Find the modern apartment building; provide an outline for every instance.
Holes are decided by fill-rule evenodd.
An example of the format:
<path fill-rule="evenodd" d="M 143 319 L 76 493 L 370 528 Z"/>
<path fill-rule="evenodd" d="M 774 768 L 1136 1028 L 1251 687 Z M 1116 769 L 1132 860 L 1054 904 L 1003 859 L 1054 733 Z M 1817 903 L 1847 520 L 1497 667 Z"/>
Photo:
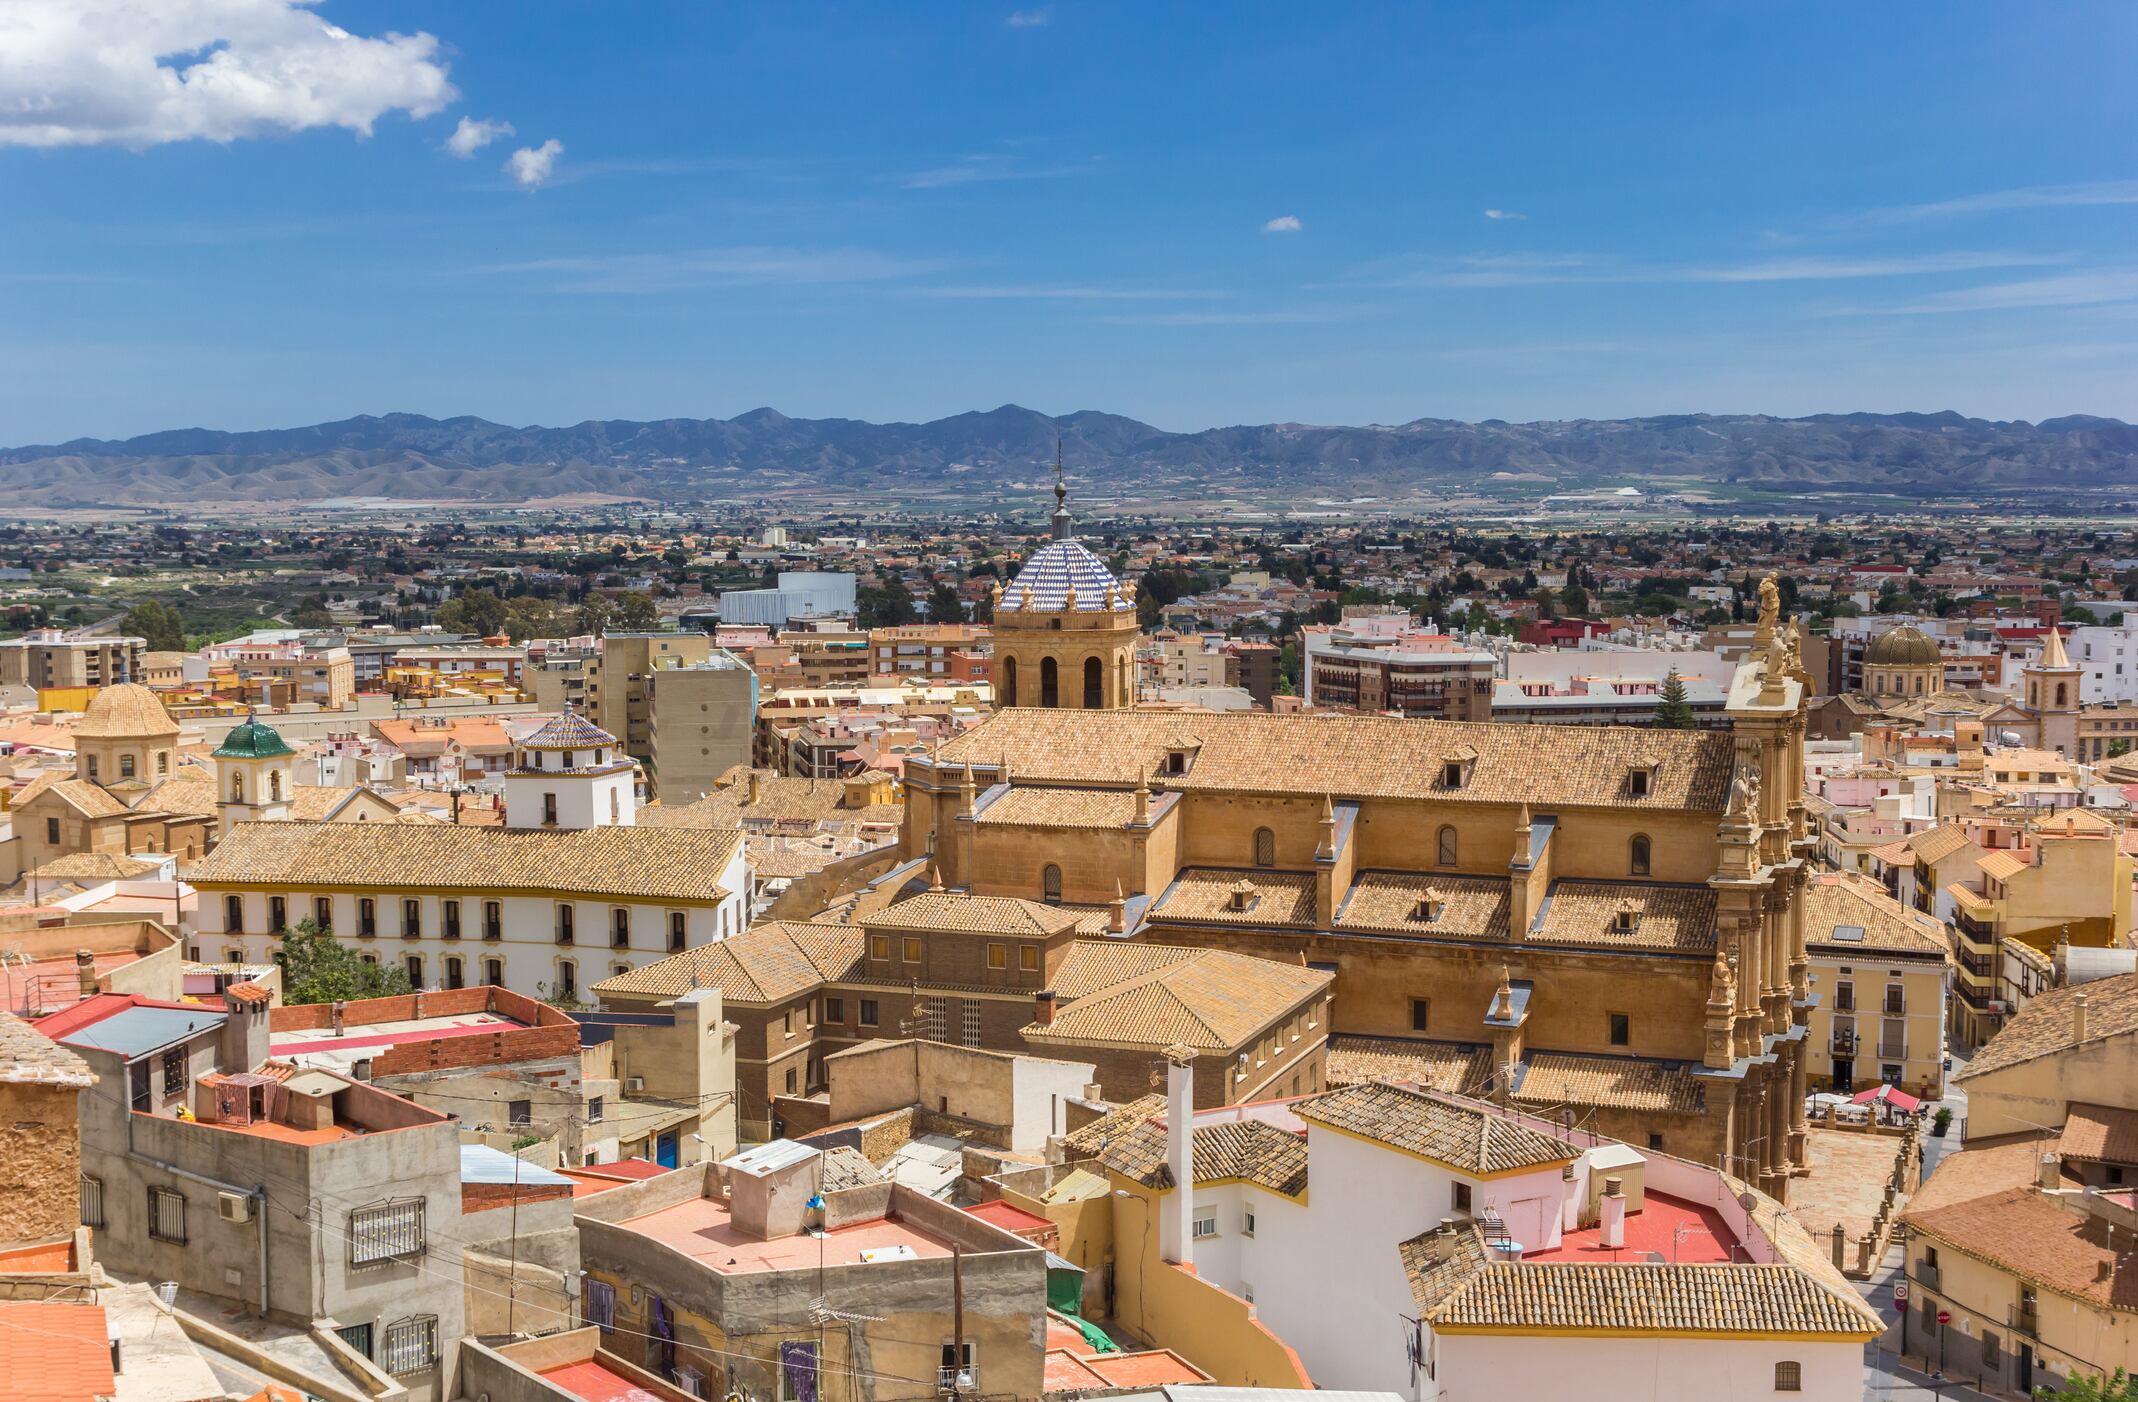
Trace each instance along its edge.
<path fill-rule="evenodd" d="M 0 641 L 0 685 L 21 685 L 40 689 L 98 687 L 141 680 L 146 640 L 128 636 L 74 636 L 61 629 L 30 630 L 23 638 Z"/>
<path fill-rule="evenodd" d="M 656 666 L 643 678 L 648 703 L 651 775 L 664 807 L 688 804 L 704 796 L 724 772 L 752 761 L 759 691 L 756 675 L 733 654 L 717 649 L 699 661 Z"/>
<path fill-rule="evenodd" d="M 1485 721 L 1493 718 L 1495 660 L 1489 652 L 1470 650 L 1448 636 L 1424 632 L 1410 615 L 1399 611 L 1351 610 L 1339 624 L 1303 629 L 1303 696 L 1309 704 L 1325 708 L 1466 721 Z"/>

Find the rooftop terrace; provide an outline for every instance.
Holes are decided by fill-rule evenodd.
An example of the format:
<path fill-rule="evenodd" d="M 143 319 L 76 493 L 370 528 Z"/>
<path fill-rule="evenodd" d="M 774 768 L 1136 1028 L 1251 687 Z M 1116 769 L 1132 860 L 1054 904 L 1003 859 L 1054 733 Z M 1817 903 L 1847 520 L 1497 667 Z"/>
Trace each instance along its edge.
<path fill-rule="evenodd" d="M 947 1259 L 952 1255 L 950 1243 L 905 1221 L 883 1218 L 841 1226 L 822 1236 L 807 1234 L 763 1240 L 748 1235 L 734 1225 L 728 1203 L 707 1198 L 694 1198 L 618 1223 L 686 1254 L 721 1274 L 738 1274 L 852 1264 L 872 1259 L 921 1259 Z"/>

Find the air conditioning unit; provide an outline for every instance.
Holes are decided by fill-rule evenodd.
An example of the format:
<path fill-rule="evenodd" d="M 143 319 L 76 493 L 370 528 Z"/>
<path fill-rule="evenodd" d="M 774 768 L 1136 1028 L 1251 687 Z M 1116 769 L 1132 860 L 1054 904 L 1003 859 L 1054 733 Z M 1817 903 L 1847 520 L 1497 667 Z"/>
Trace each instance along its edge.
<path fill-rule="evenodd" d="M 218 1193 L 218 1216 L 225 1221 L 235 1223 L 244 1223 L 252 1221 L 252 1197 L 248 1194 L 224 1191 Z"/>
<path fill-rule="evenodd" d="M 639 1094 L 645 1091 L 646 1082 L 644 1076 L 631 1076 L 626 1079 L 626 1089 L 628 1093 Z"/>

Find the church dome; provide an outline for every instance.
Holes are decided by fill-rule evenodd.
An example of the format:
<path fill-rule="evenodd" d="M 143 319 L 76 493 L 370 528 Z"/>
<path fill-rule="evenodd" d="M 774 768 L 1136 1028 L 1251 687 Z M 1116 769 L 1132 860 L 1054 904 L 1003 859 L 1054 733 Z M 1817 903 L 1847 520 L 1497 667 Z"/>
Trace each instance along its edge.
<path fill-rule="evenodd" d="M 76 739 L 142 739 L 178 736 L 180 728 L 153 691 L 139 683 L 122 683 L 101 688 L 91 700 L 73 733 Z"/>
<path fill-rule="evenodd" d="M 1076 612 L 1134 611 L 1134 605 L 1106 565 L 1086 547 L 1072 538 L 1053 541 L 1030 557 L 995 605 L 997 612 L 1058 612 L 1073 608 Z M 1069 601 L 1072 588 L 1074 592 L 1073 606 Z"/>
<path fill-rule="evenodd" d="M 611 747 L 619 744 L 617 737 L 590 722 L 573 710 L 568 709 L 546 723 L 521 743 L 523 748 L 545 750 L 581 750 Z"/>
<path fill-rule="evenodd" d="M 259 722 L 253 714 L 248 713 L 246 720 L 229 731 L 222 742 L 212 753 L 215 758 L 264 759 L 290 755 L 295 753 L 277 731 Z"/>
<path fill-rule="evenodd" d="M 1865 664 L 1880 666 L 1928 666 L 1941 664 L 1941 653 L 1935 641 L 1913 625 L 1903 625 L 1879 635 L 1871 644 L 1865 655 Z"/>

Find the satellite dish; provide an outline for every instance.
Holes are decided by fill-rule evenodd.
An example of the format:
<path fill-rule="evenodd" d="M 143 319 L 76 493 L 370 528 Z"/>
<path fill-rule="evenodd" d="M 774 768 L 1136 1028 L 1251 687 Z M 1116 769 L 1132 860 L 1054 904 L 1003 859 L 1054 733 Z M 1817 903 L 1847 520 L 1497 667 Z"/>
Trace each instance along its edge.
<path fill-rule="evenodd" d="M 1758 1194 L 1749 1188 L 1738 1195 L 1737 1201 L 1742 1208 L 1749 1213 L 1755 1209 L 1759 1201 Z"/>

